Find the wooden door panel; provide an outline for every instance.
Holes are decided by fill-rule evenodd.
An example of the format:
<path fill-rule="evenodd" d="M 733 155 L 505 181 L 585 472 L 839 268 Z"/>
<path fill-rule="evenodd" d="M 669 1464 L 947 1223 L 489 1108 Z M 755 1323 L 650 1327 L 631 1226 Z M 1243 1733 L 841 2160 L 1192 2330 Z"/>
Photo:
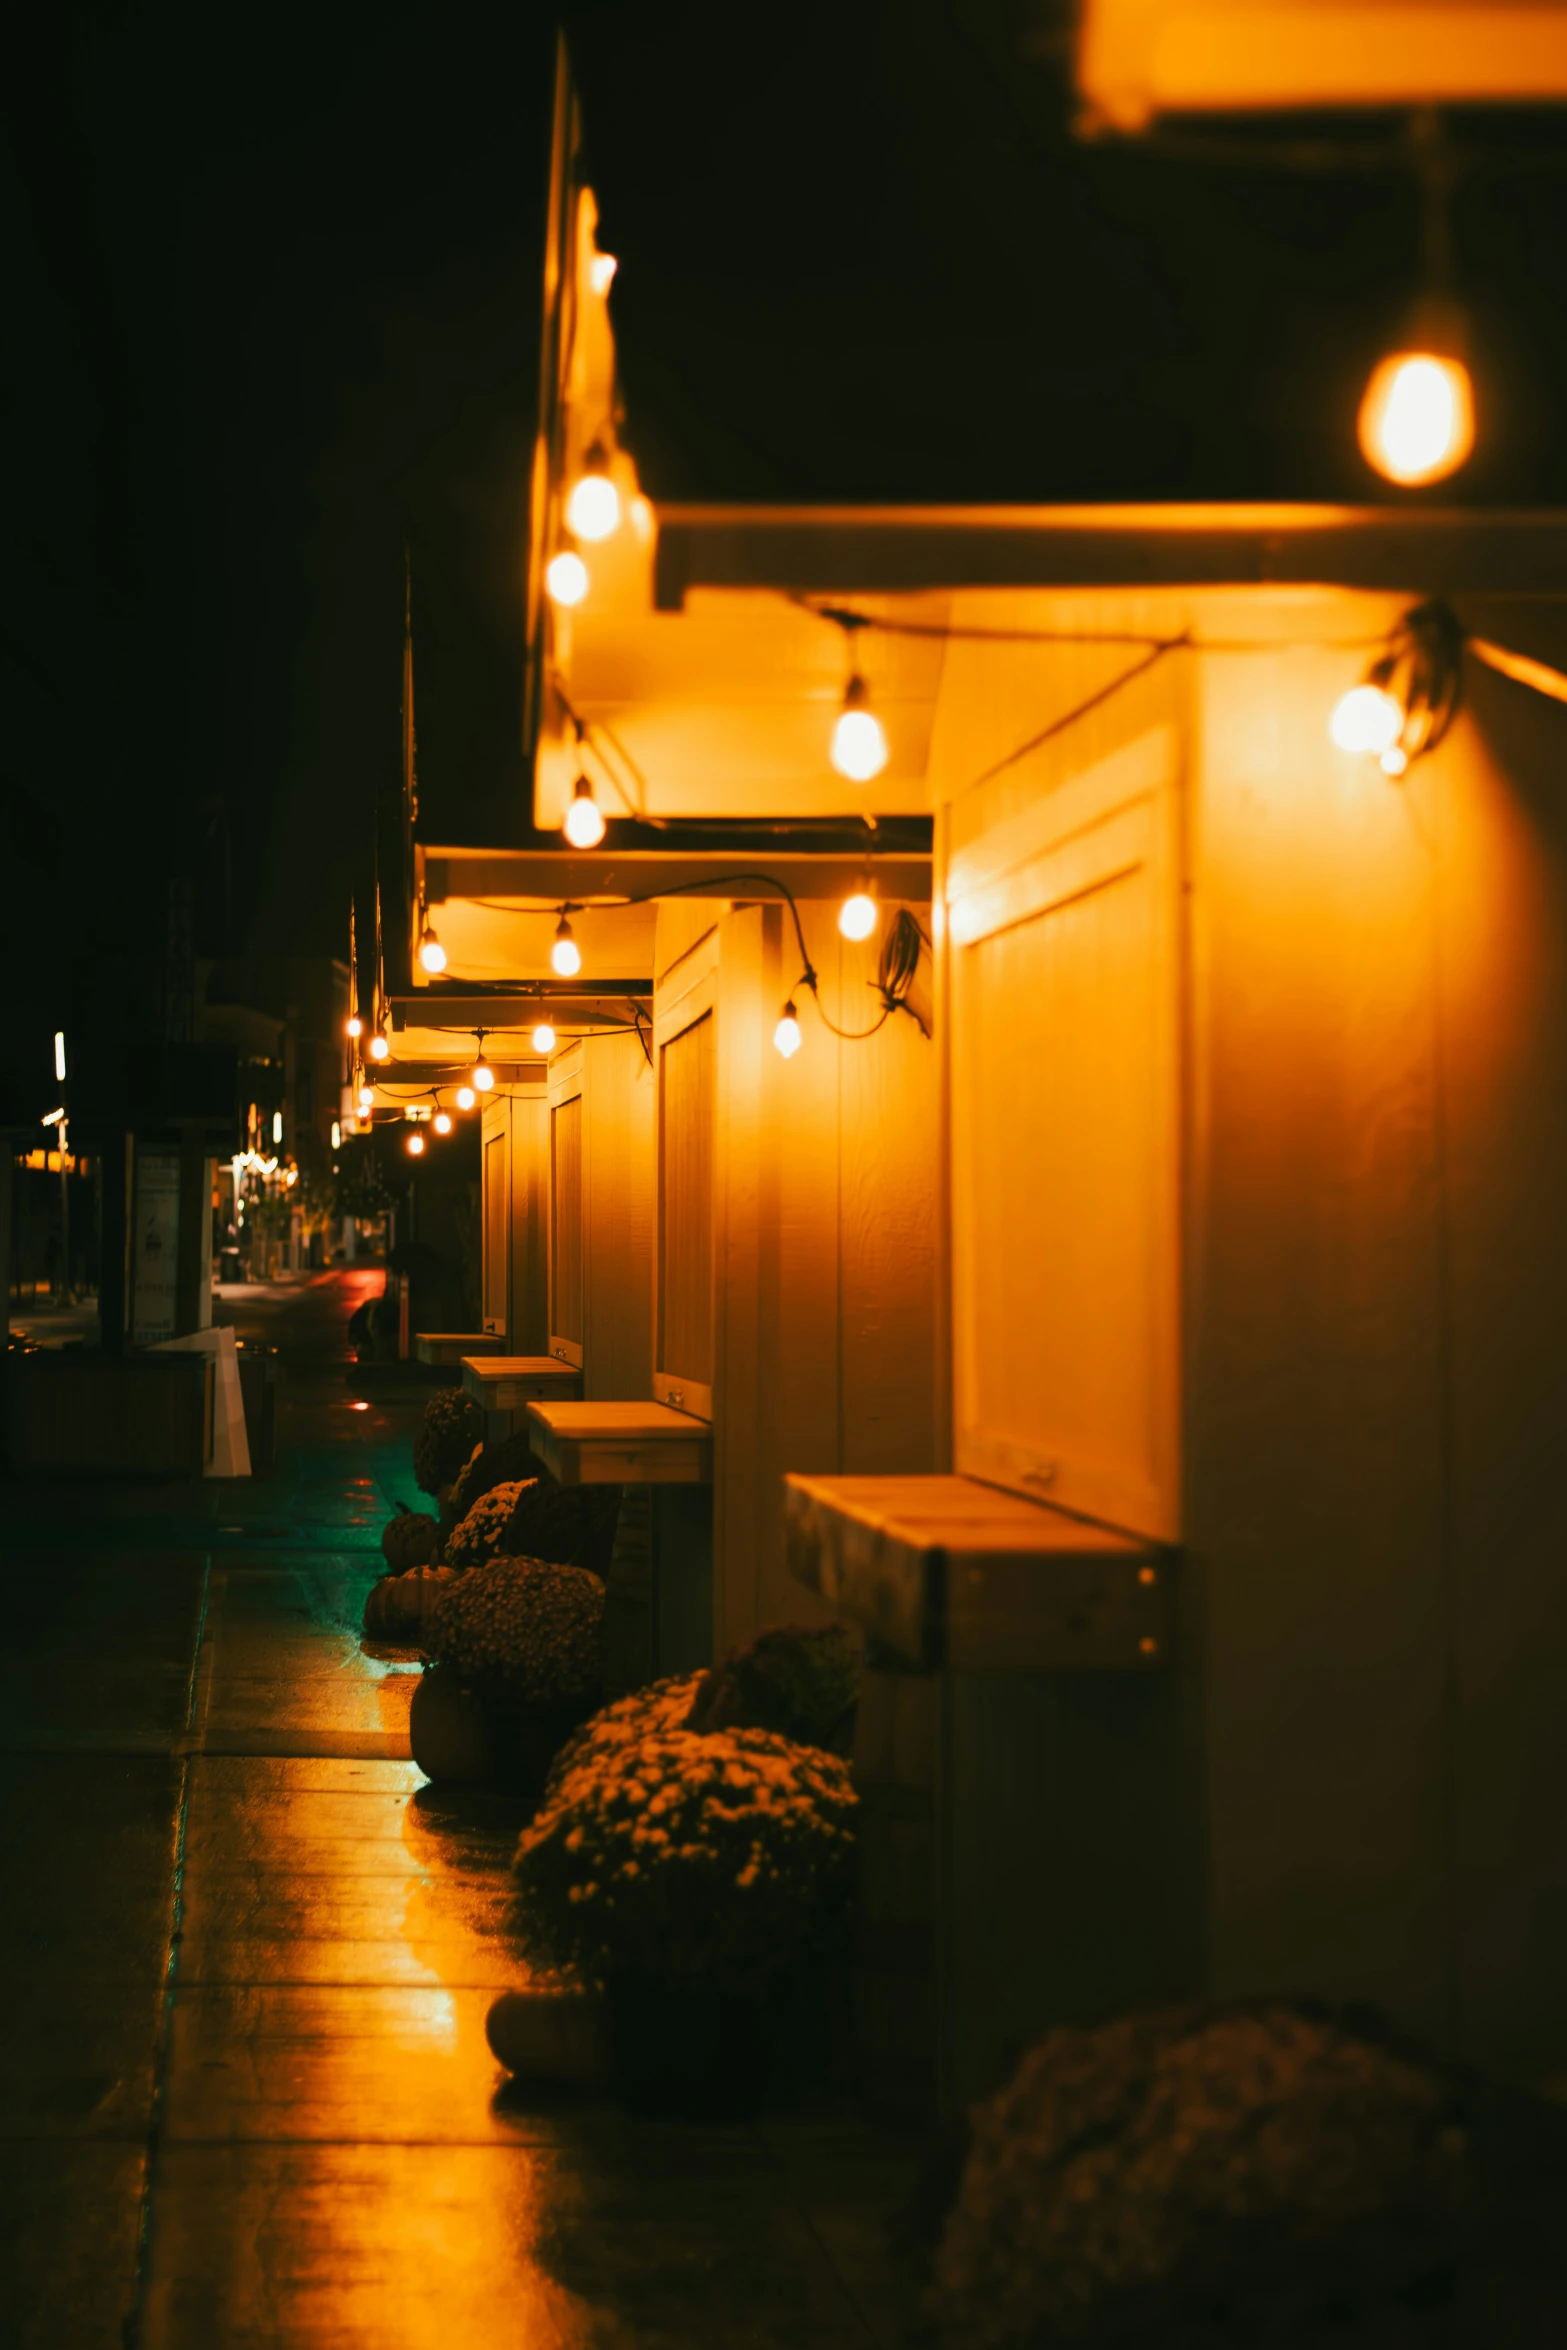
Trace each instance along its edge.
<path fill-rule="evenodd" d="M 582 1097 L 580 1093 L 553 1104 L 550 1110 L 550 1350 L 581 1366 L 583 1356 L 584 1320 L 583 1258 Z"/>
<path fill-rule="evenodd" d="M 1097 810 L 1094 773 L 1075 779 L 1066 798 L 1041 805 L 1032 843 L 1014 839 L 1008 871 L 987 874 L 949 904 L 952 943 L 953 1295 L 955 1457 L 957 1468 L 1150 1537 L 1172 1540 L 1179 1530 L 1179 975 L 1172 778 L 1153 743 L 1140 768 L 1123 754 L 1104 765 Z M 1052 812 L 1071 832 L 1052 836 Z"/>

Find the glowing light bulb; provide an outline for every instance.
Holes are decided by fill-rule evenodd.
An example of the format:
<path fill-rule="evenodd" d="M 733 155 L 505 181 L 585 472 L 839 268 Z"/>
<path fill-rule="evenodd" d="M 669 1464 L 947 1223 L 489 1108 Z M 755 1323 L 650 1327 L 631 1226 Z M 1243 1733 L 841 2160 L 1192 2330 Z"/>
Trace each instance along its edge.
<path fill-rule="evenodd" d="M 425 1149 L 425 1139 L 422 1133 L 416 1130 L 407 1137 L 406 1147 L 409 1155 L 416 1157 L 422 1155 Z"/>
<path fill-rule="evenodd" d="M 608 455 L 601 445 L 596 444 L 587 453 L 585 470 L 572 487 L 566 506 L 566 517 L 569 528 L 580 539 L 589 543 L 601 542 L 613 535 L 621 522 L 621 503 L 618 490 L 608 471 Z"/>
<path fill-rule="evenodd" d="M 867 887 L 852 893 L 844 902 L 839 912 L 838 925 L 841 935 L 848 941 L 861 942 L 871 937 L 877 927 L 878 911 L 875 899 Z"/>
<path fill-rule="evenodd" d="M 361 1017 L 355 1012 L 348 1017 L 346 1024 L 346 1034 L 352 1039 L 358 1039 L 363 1033 L 363 1023 Z"/>
<path fill-rule="evenodd" d="M 370 1058 L 379 1063 L 385 1063 L 390 1057 L 390 1048 L 389 1041 L 383 1032 L 378 1031 L 370 1037 L 368 1048 Z"/>
<path fill-rule="evenodd" d="M 449 1135 L 453 1129 L 453 1121 L 449 1112 L 442 1108 L 435 1111 L 432 1122 L 435 1133 Z"/>
<path fill-rule="evenodd" d="M 851 782 L 864 783 L 873 780 L 886 767 L 889 754 L 884 728 L 869 704 L 869 694 L 864 679 L 856 675 L 850 679 L 842 709 L 835 723 L 830 746 L 831 763 L 838 772 Z"/>
<path fill-rule="evenodd" d="M 562 915 L 551 950 L 551 965 L 557 976 L 572 978 L 580 972 L 582 959 L 568 919 Z"/>
<path fill-rule="evenodd" d="M 475 1107 L 477 1096 L 474 1088 L 470 1085 L 463 1085 L 458 1089 L 455 1097 L 460 1111 L 469 1112 Z"/>
<path fill-rule="evenodd" d="M 800 1049 L 802 1037 L 794 1002 L 790 1001 L 786 1005 L 774 1031 L 773 1042 L 776 1050 L 787 1061 Z"/>
<path fill-rule="evenodd" d="M 273 1145 L 280 1145 L 283 1139 L 283 1119 L 281 1111 L 275 1111 L 272 1117 L 271 1128 Z"/>
<path fill-rule="evenodd" d="M 540 1022 L 532 1032 L 531 1041 L 534 1051 L 545 1056 L 552 1052 L 556 1043 L 556 1032 L 548 1022 Z"/>
<path fill-rule="evenodd" d="M 373 1109 L 374 1103 L 374 1092 L 369 1086 L 364 1086 L 359 1090 L 358 1099 L 358 1107 L 361 1115 L 369 1115 Z"/>
<path fill-rule="evenodd" d="M 575 551 L 568 549 L 555 554 L 546 568 L 545 581 L 547 591 L 553 601 L 562 607 L 569 608 L 579 605 L 587 595 L 590 583 L 587 566 Z"/>
<path fill-rule="evenodd" d="M 1330 723 L 1330 737 L 1337 748 L 1350 753 L 1381 755 L 1394 747 L 1405 723 L 1405 711 L 1395 696 L 1375 684 L 1365 683 L 1347 691 L 1335 706 Z"/>
<path fill-rule="evenodd" d="M 447 952 L 427 920 L 419 944 L 419 960 L 425 971 L 437 975 L 447 967 Z"/>
<path fill-rule="evenodd" d="M 482 1055 L 476 1063 L 472 1072 L 472 1083 L 477 1092 L 484 1093 L 493 1089 L 495 1082 L 494 1071 Z"/>
<path fill-rule="evenodd" d="M 331 1126 L 331 1146 L 334 1151 L 341 1149 L 341 1124 L 339 1120 L 333 1120 Z"/>
<path fill-rule="evenodd" d="M 585 776 L 579 775 L 576 781 L 574 795 L 565 814 L 563 828 L 566 839 L 574 847 L 585 850 L 595 847 L 605 836 L 606 822 Z"/>
<path fill-rule="evenodd" d="M 1470 455 L 1474 441 L 1473 391 L 1468 370 L 1459 359 L 1417 350 L 1391 355 L 1374 369 L 1361 404 L 1358 422 L 1360 446 L 1367 460 L 1384 477 L 1402 485 L 1416 486 L 1444 478 L 1458 469 Z"/>
<path fill-rule="evenodd" d="M 594 293 L 602 298 L 607 295 L 618 268 L 618 259 L 611 254 L 595 252 L 590 263 L 590 282 Z"/>
<path fill-rule="evenodd" d="M 1409 763 L 1408 755 L 1399 744 L 1394 744 L 1380 754 L 1379 764 L 1383 772 L 1391 777 L 1400 776 L 1407 771 Z"/>

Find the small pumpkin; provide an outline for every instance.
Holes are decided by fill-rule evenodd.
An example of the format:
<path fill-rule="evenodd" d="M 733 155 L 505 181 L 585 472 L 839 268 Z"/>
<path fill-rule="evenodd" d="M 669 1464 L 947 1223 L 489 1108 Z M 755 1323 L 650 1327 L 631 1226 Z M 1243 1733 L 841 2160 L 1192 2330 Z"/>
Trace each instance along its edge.
<path fill-rule="evenodd" d="M 602 2001 L 582 1985 L 556 1980 L 501 1994 L 492 2004 L 486 2017 L 486 2036 L 492 2052 L 509 2073 L 524 2079 L 598 2086 L 608 2080 L 611 2070 L 607 2028 Z"/>
<path fill-rule="evenodd" d="M 412 1758 L 429 1779 L 439 1784 L 484 1784 L 496 1777 L 501 1747 L 492 1708 L 482 1694 L 452 1669 L 438 1666 L 423 1672 L 410 1706 L 409 1733 Z"/>
<path fill-rule="evenodd" d="M 440 1556 L 440 1531 L 436 1519 L 426 1514 L 411 1512 L 404 1503 L 398 1502 L 396 1515 L 386 1524 L 381 1537 L 382 1552 L 393 1574 L 402 1574 L 407 1570 L 435 1564 Z"/>
<path fill-rule="evenodd" d="M 380 1578 L 366 1598 L 363 1623 L 365 1636 L 374 1641 L 413 1646 L 424 1645 L 426 1625 L 437 1599 L 453 1579 L 452 1571 L 443 1567 L 424 1566 Z"/>

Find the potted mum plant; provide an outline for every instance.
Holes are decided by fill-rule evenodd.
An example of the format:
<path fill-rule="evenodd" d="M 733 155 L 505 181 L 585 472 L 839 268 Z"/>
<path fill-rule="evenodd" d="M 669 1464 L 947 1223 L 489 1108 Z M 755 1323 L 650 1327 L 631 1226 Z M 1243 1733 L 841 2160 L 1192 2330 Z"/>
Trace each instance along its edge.
<path fill-rule="evenodd" d="M 756 2110 L 769 2082 L 780 2015 L 801 1972 L 832 1953 L 846 1926 L 852 1882 L 855 1798 L 842 1759 L 763 1729 L 697 1731 L 659 1726 L 624 1739 L 602 1720 L 574 1745 L 521 1841 L 516 1860 L 519 1928 L 536 1961 L 570 1968 L 603 1994 L 614 2070 L 633 2102 L 662 2111 L 734 2114 Z"/>
<path fill-rule="evenodd" d="M 602 1686 L 603 1583 L 585 1569 L 527 1558 L 496 1558 L 442 1580 L 426 1618 L 421 1641 L 434 1661 L 422 1678 L 409 1715 L 413 1757 L 435 1781 L 480 1781 L 499 1776 L 533 1789 L 541 1787 L 555 1752 L 597 1704 Z"/>

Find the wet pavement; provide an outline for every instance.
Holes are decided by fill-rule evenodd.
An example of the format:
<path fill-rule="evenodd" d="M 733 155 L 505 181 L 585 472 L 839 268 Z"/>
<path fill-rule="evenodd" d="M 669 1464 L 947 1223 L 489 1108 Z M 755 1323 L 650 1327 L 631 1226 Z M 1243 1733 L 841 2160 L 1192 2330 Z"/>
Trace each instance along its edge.
<path fill-rule="evenodd" d="M 28 2350 L 252 2350 L 373 2343 L 381 2350 L 434 2350 L 472 2330 L 528 2350 L 656 2350 L 891 2345 L 904 2337 L 910 2288 L 888 2238 L 916 2171 L 909 2143 L 833 2111 L 772 2116 L 750 2127 L 700 2128 L 633 2119 L 610 2099 L 520 2093 L 489 2056 L 482 2025 L 492 1996 L 523 1978 L 505 1937 L 506 1866 L 523 1813 L 509 1797 L 441 1797 L 408 1758 L 409 1666 L 366 1659 L 356 1629 L 394 1501 L 418 1505 L 410 1443 L 425 1391 L 390 1374 L 346 1378 L 345 1320 L 379 1274 L 353 1271 L 230 1301 L 225 1317 L 282 1351 L 274 1475 L 191 1485 L 0 1484 L 0 1565 L 10 1632 L 0 1663 L 0 1733 L 11 1789 L 4 1816 L 3 2026 L 0 2030 L 0 2340 Z"/>

